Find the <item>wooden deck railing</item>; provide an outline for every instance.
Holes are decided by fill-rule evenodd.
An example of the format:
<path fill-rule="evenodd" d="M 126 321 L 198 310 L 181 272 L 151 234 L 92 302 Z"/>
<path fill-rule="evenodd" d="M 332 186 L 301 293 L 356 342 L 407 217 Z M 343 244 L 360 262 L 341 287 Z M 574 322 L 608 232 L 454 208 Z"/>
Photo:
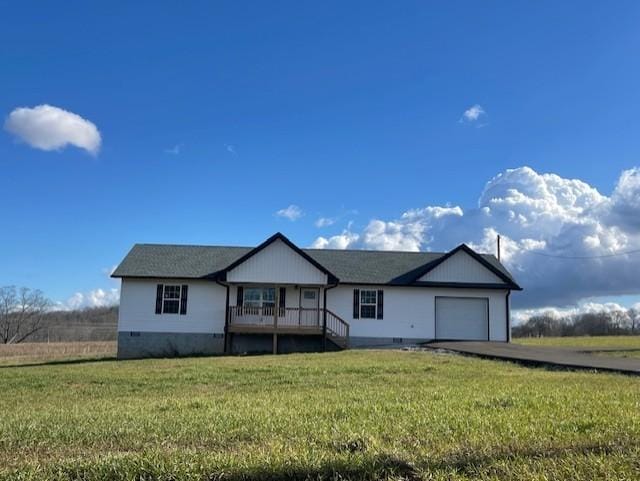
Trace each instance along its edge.
<path fill-rule="evenodd" d="M 326 312 L 326 317 L 327 329 L 328 333 L 337 337 L 348 339 L 349 337 L 349 324 L 342 319 L 331 311 L 327 309 Z"/>
<path fill-rule="evenodd" d="M 322 334 L 344 348 L 348 346 L 349 332 L 349 324 L 334 313 L 327 309 L 289 308 L 230 306 L 228 314 L 229 325 L 236 332 L 269 332 L 273 333 L 282 332 L 294 333 L 298 331 L 302 334 Z M 326 315 L 326 333 L 324 327 L 325 317 Z"/>
<path fill-rule="evenodd" d="M 247 325 L 293 327 L 322 327 L 322 309 L 293 308 L 258 307 L 236 306 L 229 306 L 229 323 L 235 325 Z"/>

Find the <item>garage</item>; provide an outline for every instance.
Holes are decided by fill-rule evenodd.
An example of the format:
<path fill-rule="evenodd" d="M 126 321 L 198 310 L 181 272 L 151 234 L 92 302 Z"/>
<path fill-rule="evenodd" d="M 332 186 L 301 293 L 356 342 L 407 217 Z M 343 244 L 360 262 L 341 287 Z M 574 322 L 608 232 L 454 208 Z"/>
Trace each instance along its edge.
<path fill-rule="evenodd" d="M 436 297 L 435 300 L 435 338 L 443 340 L 489 340 L 489 307 L 488 298 L 458 297 Z"/>

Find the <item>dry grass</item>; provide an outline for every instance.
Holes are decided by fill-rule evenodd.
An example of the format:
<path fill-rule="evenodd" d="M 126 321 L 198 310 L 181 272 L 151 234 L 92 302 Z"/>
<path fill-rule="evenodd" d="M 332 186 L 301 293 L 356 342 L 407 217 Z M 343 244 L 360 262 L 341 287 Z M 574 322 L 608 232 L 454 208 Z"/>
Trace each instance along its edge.
<path fill-rule="evenodd" d="M 640 479 L 640 384 L 637 377 L 600 373 L 531 369 L 513 364 L 431 352 L 369 351 L 352 350 L 337 353 L 60 363 L 0 368 L 0 481 L 381 481 L 535 481 L 586 480 L 628 481 Z"/>
<path fill-rule="evenodd" d="M 101 342 L 71 342 L 49 343 L 25 343 L 4 345 L 0 343 L 0 364 L 11 364 L 31 362 L 42 362 L 52 360 L 112 357 L 116 354 L 116 341 L 103 341 Z"/>

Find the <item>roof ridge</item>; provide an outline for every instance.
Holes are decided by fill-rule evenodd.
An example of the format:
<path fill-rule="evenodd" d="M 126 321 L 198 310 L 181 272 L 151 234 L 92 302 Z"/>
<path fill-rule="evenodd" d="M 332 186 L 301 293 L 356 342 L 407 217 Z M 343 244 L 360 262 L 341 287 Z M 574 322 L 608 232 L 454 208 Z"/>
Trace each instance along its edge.
<path fill-rule="evenodd" d="M 151 246 L 182 247 L 194 247 L 217 248 L 222 248 L 245 249 L 252 249 L 255 247 L 246 246 L 224 245 L 216 245 L 194 244 L 184 244 L 162 243 L 135 243 L 134 246 Z"/>
<path fill-rule="evenodd" d="M 300 250 L 312 252 L 355 252 L 378 253 L 388 253 L 411 254 L 423 254 L 444 255 L 448 253 L 448 251 L 410 251 L 396 250 L 368 249 L 349 249 L 327 248 L 310 248 L 304 247 Z M 238 249 L 254 249 L 256 246 L 223 245 L 219 244 L 188 244 L 166 243 L 143 243 L 134 243 L 135 246 L 175 247 L 217 248 Z M 476 250 L 476 253 L 482 256 L 486 256 L 496 258 L 495 254 L 478 252 Z"/>
<path fill-rule="evenodd" d="M 342 252 L 359 252 L 382 253 L 391 253 L 414 254 L 445 254 L 445 252 L 429 251 L 413 251 L 391 250 L 369 249 L 347 249 L 325 248 L 304 248 L 301 250 L 308 251 L 319 251 Z"/>

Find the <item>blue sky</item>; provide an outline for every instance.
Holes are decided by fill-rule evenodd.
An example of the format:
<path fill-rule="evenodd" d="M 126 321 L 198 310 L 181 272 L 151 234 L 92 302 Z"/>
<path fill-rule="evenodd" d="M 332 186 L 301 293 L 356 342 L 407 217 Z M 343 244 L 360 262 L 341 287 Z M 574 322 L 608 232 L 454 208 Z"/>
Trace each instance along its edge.
<path fill-rule="evenodd" d="M 639 165 L 640 3 L 570 2 L 295 2 L 68 2 L 64 8 L 42 2 L 3 2 L 0 20 L 0 110 L 6 126 L 0 134 L 0 201 L 4 207 L 0 243 L 0 283 L 38 287 L 55 300 L 65 301 L 75 293 L 118 287 L 104 275 L 137 242 L 255 245 L 277 230 L 303 246 L 346 233 L 352 235 L 350 247 L 380 248 L 368 228 L 372 220 L 402 223 L 403 213 L 428 206 L 459 206 L 466 213 L 477 208 L 486 183 L 508 169 L 529 166 L 536 175 L 555 174 L 562 179 L 578 179 L 609 199 L 623 172 Z M 52 150 L 34 148 L 6 125 L 15 108 L 50 105 L 81 116 L 98 128 L 101 142 L 97 155 L 72 145 Z M 424 225 L 419 249 L 448 249 L 463 241 L 485 246 L 482 229 L 502 226 L 471 222 L 452 236 Z M 584 289 L 564 300 L 541 296 L 526 305 L 564 305 L 591 298 L 628 299 L 640 286 Z M 599 245 L 594 255 L 634 248 L 635 230 L 624 245 Z M 293 204 L 304 214 L 294 221 L 275 214 Z M 482 110 L 476 119 L 466 119 L 463 114 L 477 104 Z M 314 223 L 322 216 L 334 222 L 319 229 Z M 505 227 L 516 243 L 526 238 Z M 629 208 L 639 193 L 631 190 Z M 621 227 L 608 218 L 606 228 Z"/>

